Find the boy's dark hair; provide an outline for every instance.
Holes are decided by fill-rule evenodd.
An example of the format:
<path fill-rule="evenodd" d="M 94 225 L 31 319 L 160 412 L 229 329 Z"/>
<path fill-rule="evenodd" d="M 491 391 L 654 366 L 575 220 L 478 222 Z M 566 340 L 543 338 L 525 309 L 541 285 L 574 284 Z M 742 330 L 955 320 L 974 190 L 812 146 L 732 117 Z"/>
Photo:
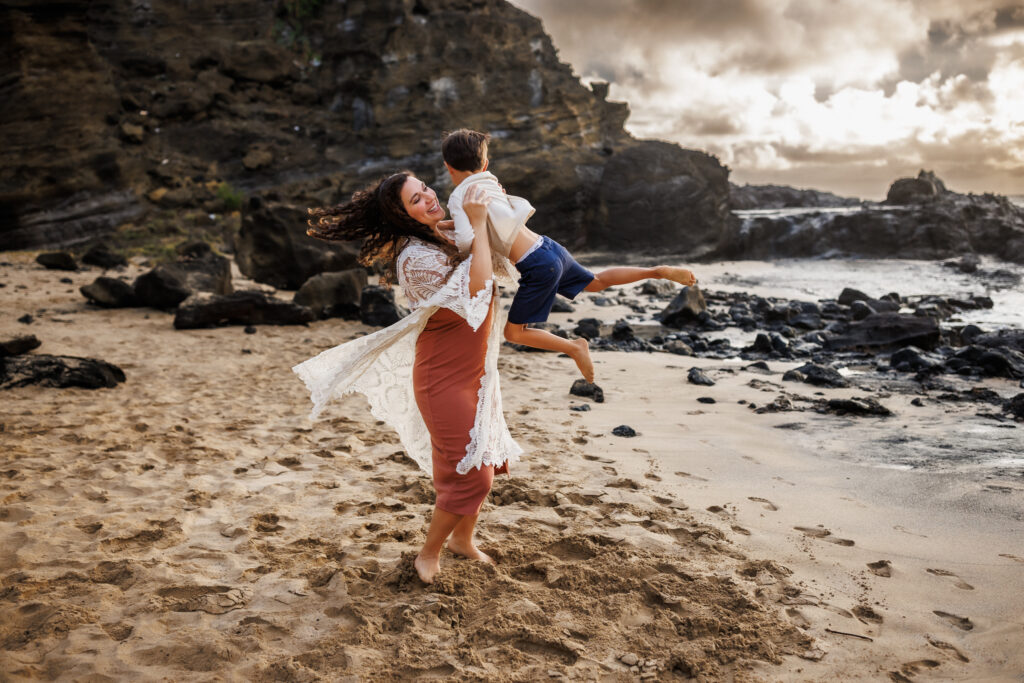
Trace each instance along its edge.
<path fill-rule="evenodd" d="M 490 136 L 484 133 L 467 129 L 460 129 L 445 135 L 441 148 L 443 159 L 448 165 L 457 170 L 466 172 L 479 170 L 483 166 L 485 153 Z"/>

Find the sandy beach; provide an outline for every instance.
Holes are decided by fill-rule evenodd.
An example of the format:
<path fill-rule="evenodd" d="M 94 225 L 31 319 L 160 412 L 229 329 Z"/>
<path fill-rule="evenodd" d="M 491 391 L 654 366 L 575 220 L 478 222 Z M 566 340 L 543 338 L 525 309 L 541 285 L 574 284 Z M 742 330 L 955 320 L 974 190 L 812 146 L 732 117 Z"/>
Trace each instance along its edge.
<path fill-rule="evenodd" d="M 390 680 L 420 678 L 502 681 L 565 680 L 1020 680 L 1024 665 L 1024 481 L 1012 469 L 947 472 L 869 466 L 857 454 L 894 438 L 971 438 L 965 415 L 934 401 L 915 407 L 899 392 L 883 398 L 894 417 L 853 419 L 811 412 L 755 414 L 750 408 L 785 392 L 791 397 L 846 397 L 864 391 L 783 385 L 780 374 L 800 363 L 771 362 L 768 374 L 744 370 L 745 363 L 653 353 L 595 352 L 603 404 L 568 395 L 577 371 L 567 358 L 503 348 L 500 363 L 505 409 L 511 431 L 527 452 L 510 477 L 499 477 L 481 517 L 480 545 L 498 560 L 495 568 L 444 555 L 438 583 L 422 586 L 411 565 L 433 506 L 431 483 L 402 452 L 394 431 L 374 419 L 358 395 L 339 400 L 316 422 L 308 421 L 309 398 L 290 366 L 373 328 L 335 319 L 297 326 L 174 331 L 171 314 L 149 309 L 97 309 L 78 293 L 98 272 L 54 273 L 34 264 L 34 252 L 14 252 L 0 271 L 0 338 L 32 333 L 44 342 L 38 353 L 102 358 L 123 368 L 128 381 L 108 390 L 21 388 L 4 391 L 0 433 L 0 671 L 2 680 L 143 681 Z M 583 301 L 573 314 L 554 314 L 553 321 L 617 313 Z M 686 383 L 688 369 L 698 366 L 717 382 L 709 388 Z M 1009 425 L 1004 448 L 1024 443 L 1019 426 Z M 991 379 L 985 385 L 1009 394 L 1014 381 Z M 611 435 L 623 423 L 639 432 L 632 438 Z"/>

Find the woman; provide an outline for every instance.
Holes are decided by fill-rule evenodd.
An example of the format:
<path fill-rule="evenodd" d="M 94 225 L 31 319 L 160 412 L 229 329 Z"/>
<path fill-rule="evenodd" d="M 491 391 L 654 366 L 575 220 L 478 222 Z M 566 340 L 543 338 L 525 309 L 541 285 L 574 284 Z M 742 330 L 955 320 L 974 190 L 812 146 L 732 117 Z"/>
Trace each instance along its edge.
<path fill-rule="evenodd" d="M 390 327 L 326 351 L 292 368 L 310 389 L 315 418 L 331 398 L 355 391 L 365 394 L 374 415 L 395 427 L 408 454 L 433 478 L 437 498 L 426 541 L 414 563 L 422 581 L 432 583 L 439 568 L 440 552 L 446 540 L 451 552 L 488 563 L 492 560 L 475 546 L 473 535 L 480 509 L 490 489 L 494 473 L 507 471 L 507 463 L 517 460 L 522 451 L 509 434 L 502 411 L 496 360 L 501 341 L 496 315 L 491 252 L 486 229 L 486 200 L 482 190 L 466 196 L 464 207 L 476 234 L 470 254 L 462 262 L 441 224 L 446 215 L 433 191 L 407 171 L 392 175 L 364 191 L 356 192 L 349 203 L 331 208 L 311 210 L 310 236 L 331 240 L 364 239 L 359 261 L 365 265 L 383 261 L 385 283 L 396 277 L 414 312 Z"/>

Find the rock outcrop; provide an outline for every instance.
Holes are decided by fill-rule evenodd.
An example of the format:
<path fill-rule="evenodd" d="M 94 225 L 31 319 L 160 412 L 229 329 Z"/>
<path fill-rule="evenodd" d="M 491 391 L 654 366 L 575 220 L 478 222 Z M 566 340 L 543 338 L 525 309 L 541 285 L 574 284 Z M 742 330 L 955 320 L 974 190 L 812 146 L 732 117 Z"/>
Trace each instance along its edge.
<path fill-rule="evenodd" d="M 740 185 L 730 184 L 730 205 L 733 210 L 769 209 L 813 207 L 831 208 L 836 207 L 853 207 L 862 204 L 860 199 L 840 196 L 833 193 L 811 189 L 800 189 L 787 186 L 773 185 Z"/>
<path fill-rule="evenodd" d="M 944 184 L 932 174 L 923 171 L 912 183 L 895 182 L 889 196 L 898 198 L 898 205 L 887 203 L 867 206 L 854 213 L 813 212 L 778 217 L 756 216 L 726 227 L 712 257 L 726 259 L 740 258 L 761 259 L 786 257 L 843 256 L 851 257 L 937 259 L 959 258 L 967 254 L 989 255 L 1017 263 L 1024 263 L 1024 210 L 999 194 L 966 195 L 946 190 Z"/>
<path fill-rule="evenodd" d="M 606 101 L 607 85 L 583 86 L 559 56 L 538 19 L 502 0 L 383 1 L 371 3 L 212 2 L 60 3 L 50 0 L 11 0 L 0 8 L 4 36 L 3 59 L 11 76 L 0 87 L 0 249 L 81 244 L 150 213 L 229 210 L 253 195 L 302 207 L 338 202 L 383 173 L 408 167 L 445 196 L 451 188 L 438 153 L 441 132 L 465 125 L 492 133 L 491 166 L 509 192 L 528 197 L 537 209 L 530 226 L 574 247 L 598 248 L 628 244 L 634 249 L 697 251 L 729 223 L 727 170 L 714 157 L 661 142 L 635 140 L 623 130 L 629 107 Z"/>

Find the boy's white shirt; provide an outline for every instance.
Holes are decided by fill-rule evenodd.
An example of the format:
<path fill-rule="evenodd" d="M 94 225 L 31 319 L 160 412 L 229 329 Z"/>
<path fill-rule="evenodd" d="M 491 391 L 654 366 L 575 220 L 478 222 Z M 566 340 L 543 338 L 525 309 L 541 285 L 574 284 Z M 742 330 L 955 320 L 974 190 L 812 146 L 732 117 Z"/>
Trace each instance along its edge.
<path fill-rule="evenodd" d="M 486 170 L 466 177 L 452 192 L 446 205 L 454 224 L 455 244 L 461 253 L 465 254 L 470 251 L 474 235 L 470 222 L 462 206 L 464 196 L 471 186 L 480 186 L 491 201 L 487 207 L 488 227 L 492 252 L 507 258 L 517 234 L 536 210 L 527 199 L 505 194 L 502 190 L 496 177 Z"/>

